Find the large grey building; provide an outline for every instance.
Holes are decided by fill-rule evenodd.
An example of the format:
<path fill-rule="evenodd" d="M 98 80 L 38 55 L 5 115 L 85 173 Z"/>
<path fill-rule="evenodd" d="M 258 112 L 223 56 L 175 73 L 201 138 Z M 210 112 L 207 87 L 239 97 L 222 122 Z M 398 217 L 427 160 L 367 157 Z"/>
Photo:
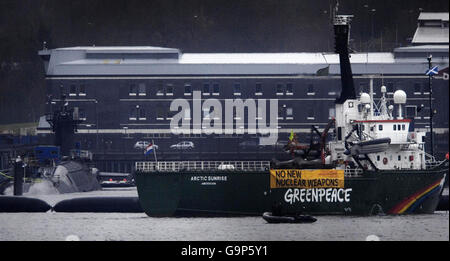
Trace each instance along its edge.
<path fill-rule="evenodd" d="M 340 94 L 339 57 L 333 53 L 184 53 L 174 48 L 152 47 L 91 47 L 51 48 L 38 52 L 45 64 L 45 73 L 49 97 L 48 112 L 60 106 L 62 94 L 66 96 L 70 107 L 77 107 L 80 119 L 84 119 L 76 136 L 82 148 L 91 150 L 101 171 L 116 172 L 130 172 L 135 160 L 153 159 L 153 155 L 144 155 L 142 148 L 134 148 L 138 141 L 153 142 L 158 145 L 157 154 L 158 159 L 170 160 L 189 159 L 207 160 L 226 159 L 270 159 L 276 156 L 285 156 L 278 146 L 260 146 L 258 134 L 244 134 L 208 135 L 204 133 L 173 134 L 169 124 L 175 113 L 169 110 L 171 102 L 175 99 L 186 99 L 192 107 L 193 91 L 200 91 L 202 100 L 213 98 L 223 102 L 227 99 L 276 99 L 278 103 L 278 127 L 280 146 L 293 130 L 308 144 L 311 124 L 323 129 L 333 115 L 334 101 Z M 448 99 L 449 95 L 448 80 L 449 49 L 448 38 L 448 13 L 420 13 L 418 27 L 410 46 L 397 48 L 391 52 L 351 53 L 351 61 L 357 93 L 369 91 L 369 85 L 372 80 L 376 99 L 380 97 L 380 86 L 386 85 L 389 99 L 395 90 L 402 89 L 407 93 L 406 116 L 413 119 L 417 128 L 429 130 L 429 97 L 428 76 L 424 75 L 428 67 L 427 57 L 431 54 L 433 64 L 439 67 L 440 73 L 433 78 L 433 103 L 437 113 L 434 118 L 435 146 L 436 157 L 441 157 L 448 149 Z M 43 141 L 51 143 L 52 135 L 44 116 L 40 120 L 38 131 Z M 196 147 L 188 150 L 181 150 L 170 146 L 184 141 L 192 142 Z M 194 129 L 191 111 L 185 118 Z"/>

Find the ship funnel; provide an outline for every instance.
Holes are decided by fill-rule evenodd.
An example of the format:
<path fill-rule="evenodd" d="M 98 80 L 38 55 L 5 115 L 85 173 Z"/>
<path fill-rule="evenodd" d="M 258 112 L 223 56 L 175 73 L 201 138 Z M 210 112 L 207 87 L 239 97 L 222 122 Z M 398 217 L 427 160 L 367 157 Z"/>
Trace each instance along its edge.
<path fill-rule="evenodd" d="M 348 99 L 356 99 L 356 95 L 353 80 L 349 55 L 348 47 L 350 27 L 350 22 L 353 16 L 351 15 L 336 15 L 333 22 L 334 23 L 335 41 L 335 52 L 339 54 L 340 65 L 341 83 L 341 93 L 339 98 L 334 102 L 338 104 L 342 104 Z"/>

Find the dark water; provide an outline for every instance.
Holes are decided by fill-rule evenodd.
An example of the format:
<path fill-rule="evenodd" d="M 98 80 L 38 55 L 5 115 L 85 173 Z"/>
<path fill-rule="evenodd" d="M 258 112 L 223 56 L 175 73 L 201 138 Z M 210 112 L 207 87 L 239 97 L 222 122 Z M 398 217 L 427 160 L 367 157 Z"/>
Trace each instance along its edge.
<path fill-rule="evenodd" d="M 347 240 L 354 241 L 362 241 L 373 238 L 385 241 L 398 240 L 418 241 L 429 240 L 449 241 L 449 219 L 448 212 L 440 212 L 431 215 L 397 216 L 367 217 L 350 217 L 330 216 L 318 217 L 318 221 L 312 224 L 269 224 L 259 217 L 231 218 L 151 218 L 143 214 L 103 213 L 38 213 L 34 214 L 22 213 L 0 214 L 1 231 L 0 236 L 0 241 L 17 240 L 67 240 L 69 236 L 74 235 L 76 239 L 93 241 L 118 240 L 132 241 L 137 240 L 152 241 L 156 240 L 187 241 L 206 241 L 213 240 L 236 241 L 278 241 L 283 240 L 310 241 L 314 240 L 337 241 Z"/>
<path fill-rule="evenodd" d="M 424 215 L 381 216 L 361 217 L 337 216 L 318 216 L 318 221 L 311 224 L 269 224 L 260 217 L 218 218 L 151 218 L 142 213 L 58 213 L 54 212 L 40 213 L 0 213 L 0 241 L 30 240 L 43 241 L 57 241 L 70 239 L 94 241 L 132 241 L 136 240 L 151 241 L 167 240 L 174 241 L 208 241 L 212 240 L 227 241 L 281 241 L 285 240 L 306 241 L 363 241 L 372 239 L 384 241 L 449 241 L 449 211 L 440 211 L 434 214 Z M 67 198 L 85 196 L 136 196 L 136 189 L 113 190 L 57 195 L 35 195 L 51 204 Z"/>

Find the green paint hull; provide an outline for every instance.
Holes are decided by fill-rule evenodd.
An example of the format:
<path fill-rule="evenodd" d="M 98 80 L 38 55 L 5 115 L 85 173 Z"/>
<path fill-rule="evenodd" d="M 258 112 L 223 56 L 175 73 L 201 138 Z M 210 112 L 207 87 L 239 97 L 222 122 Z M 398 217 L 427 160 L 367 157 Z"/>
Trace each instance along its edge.
<path fill-rule="evenodd" d="M 270 171 L 252 172 L 224 171 L 204 172 L 154 172 L 144 173 L 136 172 L 135 178 L 137 186 L 140 203 L 146 214 L 150 216 L 218 216 L 259 215 L 267 211 L 272 211 L 274 206 L 281 207 L 282 214 L 291 214 L 298 213 L 320 215 L 338 214 L 355 215 L 368 215 L 381 213 L 392 214 L 421 213 L 433 213 L 438 203 L 447 169 L 440 169 L 432 171 L 395 171 L 365 172 L 359 177 L 345 177 L 345 189 L 326 189 L 311 191 L 296 189 L 270 189 Z"/>

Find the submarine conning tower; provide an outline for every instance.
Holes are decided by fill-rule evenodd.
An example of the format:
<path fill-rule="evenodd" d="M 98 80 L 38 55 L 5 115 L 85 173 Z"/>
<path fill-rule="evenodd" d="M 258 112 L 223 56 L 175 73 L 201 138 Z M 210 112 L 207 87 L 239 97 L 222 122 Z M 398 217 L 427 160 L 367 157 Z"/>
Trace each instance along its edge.
<path fill-rule="evenodd" d="M 54 143 L 56 146 L 60 146 L 61 156 L 70 156 L 70 150 L 73 149 L 75 137 L 74 136 L 77 129 L 78 124 L 82 122 L 78 116 L 78 108 L 69 109 L 68 106 L 65 95 L 61 96 L 61 108 L 47 115 L 46 114 L 46 119 L 50 124 L 55 135 L 54 139 L 55 139 Z"/>
<path fill-rule="evenodd" d="M 335 103 L 339 104 L 343 104 L 347 99 L 356 99 L 356 96 L 351 68 L 348 47 L 350 28 L 350 22 L 354 15 L 335 15 L 333 22 L 335 37 L 335 52 L 339 54 L 341 77 L 341 92 L 340 97 L 336 99 Z"/>

